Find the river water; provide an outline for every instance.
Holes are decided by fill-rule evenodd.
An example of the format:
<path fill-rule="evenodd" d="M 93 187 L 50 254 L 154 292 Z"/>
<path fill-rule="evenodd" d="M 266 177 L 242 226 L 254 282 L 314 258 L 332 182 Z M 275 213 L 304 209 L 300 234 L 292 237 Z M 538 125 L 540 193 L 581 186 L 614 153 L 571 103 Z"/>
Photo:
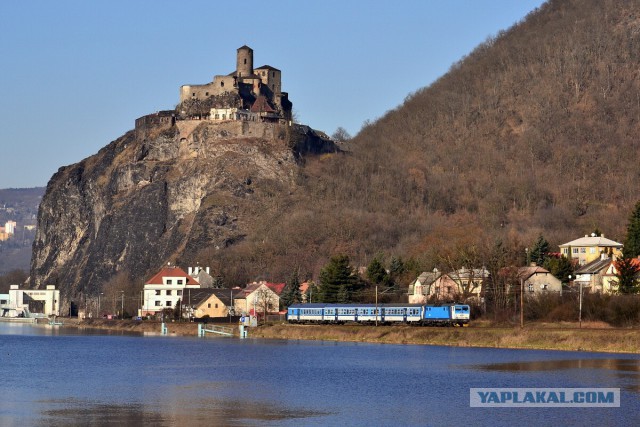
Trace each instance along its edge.
<path fill-rule="evenodd" d="M 640 356 L 569 352 L 459 348 L 451 347 L 298 341 L 125 335 L 100 331 L 91 333 L 72 328 L 6 324 L 0 323 L 0 426 L 146 425 L 151 426 L 295 426 L 463 426 L 564 425 L 635 426 L 640 424 Z M 597 387 L 620 388 L 620 408 L 470 408 L 471 387 Z"/>

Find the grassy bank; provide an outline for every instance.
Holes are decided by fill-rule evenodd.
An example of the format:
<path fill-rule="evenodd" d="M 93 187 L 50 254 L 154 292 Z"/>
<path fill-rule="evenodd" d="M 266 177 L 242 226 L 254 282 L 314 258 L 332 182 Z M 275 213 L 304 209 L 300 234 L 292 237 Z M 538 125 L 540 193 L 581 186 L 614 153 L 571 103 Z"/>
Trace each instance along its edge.
<path fill-rule="evenodd" d="M 622 329 L 608 327 L 602 324 L 587 324 L 580 328 L 571 323 L 557 323 L 551 324 L 537 323 L 529 324 L 523 329 L 516 327 L 494 327 L 489 324 L 480 323 L 471 327 L 423 327 L 399 325 L 395 326 L 333 325 L 293 325 L 277 323 L 249 329 L 248 334 L 252 338 L 337 341 L 397 344 L 438 345 L 448 346 L 554 350 L 627 353 L 640 354 L 640 329 Z M 89 319 L 78 322 L 69 322 L 65 321 L 65 325 L 74 325 L 80 328 L 89 328 L 146 333 L 160 333 L 160 323 L 147 321 Z M 167 323 L 168 334 L 188 336 L 197 336 L 197 323 Z"/>
<path fill-rule="evenodd" d="M 319 340 L 406 344 L 439 345 L 449 346 L 557 350 L 627 353 L 640 353 L 640 329 L 580 329 L 564 327 L 549 327 L 549 325 L 530 326 L 523 329 L 517 328 L 473 327 L 463 328 L 395 326 L 378 327 L 355 325 L 294 325 L 279 324 L 265 326 L 249 331 L 250 337 Z"/>

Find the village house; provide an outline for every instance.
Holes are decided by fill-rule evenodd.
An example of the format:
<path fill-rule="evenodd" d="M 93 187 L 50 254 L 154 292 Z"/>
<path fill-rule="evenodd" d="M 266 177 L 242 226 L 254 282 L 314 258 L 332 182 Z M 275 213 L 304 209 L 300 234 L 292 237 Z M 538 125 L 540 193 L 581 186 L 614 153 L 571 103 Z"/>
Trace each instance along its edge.
<path fill-rule="evenodd" d="M 178 302 L 183 300 L 188 302 L 192 290 L 200 288 L 200 284 L 192 277 L 179 267 L 170 265 L 163 268 L 145 283 L 143 293 L 143 306 L 139 314 L 141 316 L 153 316 L 160 313 L 165 309 L 175 308 L 178 304 Z"/>
<path fill-rule="evenodd" d="M 244 315 L 248 314 L 254 316 L 275 313 L 279 313 L 280 301 L 279 294 L 274 291 L 279 289 L 281 292 L 285 284 L 273 284 L 263 281 L 259 282 L 254 282 L 241 289 L 237 296 L 234 296 L 236 313 Z"/>
<path fill-rule="evenodd" d="M 561 254 L 581 266 L 585 265 L 599 258 L 604 254 L 610 258 L 616 258 L 620 256 L 624 244 L 622 244 L 606 238 L 604 235 L 598 236 L 594 233 L 564 244 L 559 245 Z"/>
<path fill-rule="evenodd" d="M 562 290 L 562 282 L 547 270 L 542 267 L 538 266 L 534 264 L 528 267 L 520 267 L 517 271 L 517 278 L 522 281 L 523 288 L 526 295 L 537 295 L 551 292 L 561 294 Z M 520 283 L 513 283 L 512 286 L 520 286 Z"/>
<path fill-rule="evenodd" d="M 600 291 L 605 293 L 614 294 L 618 292 L 618 277 L 617 279 L 618 270 L 617 266 L 618 260 L 609 260 L 608 264 L 601 276 L 601 283 L 602 285 L 601 290 L 596 290 L 596 292 Z M 640 269 L 640 257 L 632 259 L 633 264 Z"/>
<path fill-rule="evenodd" d="M 605 253 L 601 253 L 599 257 L 581 266 L 574 271 L 574 279 L 572 284 L 574 287 L 578 287 L 582 286 L 582 289 L 586 291 L 598 293 L 606 293 L 610 292 L 610 284 L 606 276 L 611 275 L 608 271 L 615 270 L 613 259 Z"/>
<path fill-rule="evenodd" d="M 436 269 L 432 272 L 423 272 L 414 282 L 410 288 L 409 302 L 414 303 L 439 302 L 462 302 L 472 298 L 480 300 L 484 282 L 489 276 L 489 272 L 484 268 L 468 269 L 464 267 L 449 273 L 442 274 Z"/>
<path fill-rule="evenodd" d="M 183 299 L 182 306 L 183 317 L 190 318 L 200 318 L 207 316 L 214 318 L 226 317 L 235 315 L 235 311 L 234 307 L 236 294 L 239 297 L 242 291 L 237 289 L 229 289 L 202 288 L 191 290 L 189 301 Z"/>

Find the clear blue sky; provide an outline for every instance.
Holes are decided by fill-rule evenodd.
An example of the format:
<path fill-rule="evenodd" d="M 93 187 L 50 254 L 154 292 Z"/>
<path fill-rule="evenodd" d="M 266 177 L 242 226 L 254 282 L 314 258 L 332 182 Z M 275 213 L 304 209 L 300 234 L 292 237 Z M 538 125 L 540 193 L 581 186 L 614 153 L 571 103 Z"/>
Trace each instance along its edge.
<path fill-rule="evenodd" d="M 173 109 L 178 102 L 180 85 L 208 83 L 216 75 L 234 71 L 236 48 L 246 44 L 254 49 L 254 66 L 269 65 L 282 70 L 282 88 L 288 92 L 299 120 L 331 135 L 340 125 L 355 136 L 365 120 L 373 120 L 401 104 L 407 95 L 431 83 L 488 37 L 515 24 L 544 1 L 540 0 L 460 0 L 372 1 L 342 0 L 257 2 L 252 0 L 233 2 L 210 1 L 123 0 L 94 1 L 78 0 L 3 1 L 0 16 L 0 188 L 44 186 L 59 167 L 81 161 L 134 127 L 135 118 L 163 109 Z"/>

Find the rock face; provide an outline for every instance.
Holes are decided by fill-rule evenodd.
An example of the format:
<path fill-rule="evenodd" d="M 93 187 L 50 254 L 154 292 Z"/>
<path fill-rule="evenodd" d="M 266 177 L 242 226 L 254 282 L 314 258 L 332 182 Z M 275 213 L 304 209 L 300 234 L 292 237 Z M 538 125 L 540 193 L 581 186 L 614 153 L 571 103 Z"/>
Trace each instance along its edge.
<path fill-rule="evenodd" d="M 133 281 L 143 280 L 168 261 L 190 263 L 193 256 L 204 248 L 223 248 L 242 240 L 246 235 L 252 216 L 258 213 L 265 194 L 293 191 L 301 157 L 310 152 L 320 153 L 338 150 L 330 140 L 304 126 L 240 122 L 179 121 L 174 124 L 158 126 L 150 125 L 129 132 L 83 161 L 60 169 L 49 182 L 39 210 L 37 234 L 33 246 L 30 281 L 33 289 L 55 283 L 60 289 L 64 300 L 98 292 L 105 283 L 121 271 L 127 272 Z"/>

